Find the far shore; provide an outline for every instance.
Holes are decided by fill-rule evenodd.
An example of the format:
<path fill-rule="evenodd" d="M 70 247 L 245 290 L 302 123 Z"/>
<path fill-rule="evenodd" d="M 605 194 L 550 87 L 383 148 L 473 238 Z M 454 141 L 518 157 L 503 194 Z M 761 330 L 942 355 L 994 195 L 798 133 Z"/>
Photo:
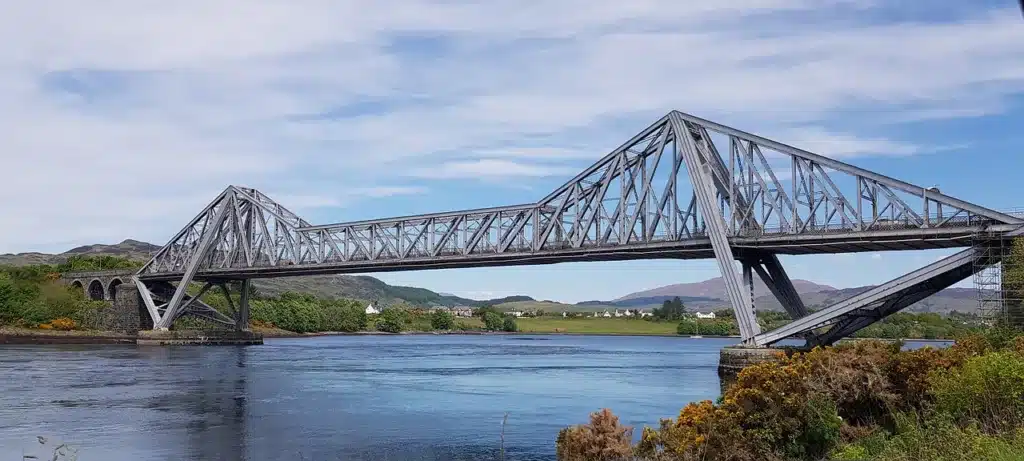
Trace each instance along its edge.
<path fill-rule="evenodd" d="M 697 337 L 688 335 L 647 333 L 581 332 L 493 332 L 474 330 L 432 331 L 408 331 L 400 333 L 392 333 L 373 331 L 347 332 L 329 332 L 299 333 L 277 329 L 257 328 L 252 331 L 260 333 L 267 339 L 315 338 L 329 336 L 402 336 L 453 335 L 476 336 L 485 335 L 508 336 L 610 336 L 633 337 L 658 337 L 688 339 L 740 339 L 740 336 L 717 336 L 705 335 Z M 91 344 L 95 345 L 114 344 L 135 344 L 136 335 L 123 333 L 99 331 L 61 331 L 6 327 L 0 327 L 0 344 Z M 953 339 L 929 339 L 905 338 L 901 341 L 928 342 L 949 342 Z M 849 338 L 842 341 L 874 339 L 894 342 L 898 339 L 882 338 Z"/>

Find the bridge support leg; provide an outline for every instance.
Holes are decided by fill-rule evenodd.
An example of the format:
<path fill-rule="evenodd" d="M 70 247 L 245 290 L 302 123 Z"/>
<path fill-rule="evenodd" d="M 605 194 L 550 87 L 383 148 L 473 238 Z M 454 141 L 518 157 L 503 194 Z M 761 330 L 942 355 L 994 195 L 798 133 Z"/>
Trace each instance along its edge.
<path fill-rule="evenodd" d="M 728 227 L 723 212 L 719 206 L 713 171 L 720 159 L 716 158 L 695 142 L 684 122 L 677 114 L 673 114 L 671 120 L 673 130 L 676 134 L 674 143 L 675 155 L 682 155 L 708 233 L 716 259 L 719 265 L 744 343 L 751 345 L 757 345 L 753 338 L 761 332 L 754 313 L 751 295 L 745 294 L 740 277 L 736 269 L 734 253 L 728 241 Z"/>
<path fill-rule="evenodd" d="M 785 271 L 776 255 L 768 253 L 764 254 L 758 254 L 744 258 L 744 264 L 752 267 L 792 319 L 796 320 L 807 315 L 807 309 L 788 275 Z"/>
<path fill-rule="evenodd" d="M 999 258 L 985 253 L 975 248 L 970 248 L 868 290 L 772 331 L 759 335 L 755 342 L 763 345 L 772 344 L 784 339 L 799 336 L 807 337 L 807 346 L 828 345 L 853 334 L 863 328 L 961 281 L 987 266 L 999 262 Z"/>
<path fill-rule="evenodd" d="M 240 296 L 240 300 L 238 308 L 235 314 L 235 329 L 238 331 L 249 331 L 249 314 L 250 294 L 252 287 L 250 279 L 243 279 L 241 283 Z"/>

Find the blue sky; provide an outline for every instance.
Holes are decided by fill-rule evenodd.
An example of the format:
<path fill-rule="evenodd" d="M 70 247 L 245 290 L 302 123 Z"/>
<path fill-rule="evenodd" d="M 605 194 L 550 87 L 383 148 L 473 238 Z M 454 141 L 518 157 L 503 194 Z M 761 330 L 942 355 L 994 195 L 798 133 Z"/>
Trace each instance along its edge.
<path fill-rule="evenodd" d="M 536 4 L 502 0 L 482 2 L 370 1 L 185 0 L 174 2 L 108 1 L 101 5 L 52 0 L 9 6 L 0 20 L 0 150 L 7 173 L 0 189 L 6 223 L 0 231 L 0 252 L 62 251 L 84 243 L 114 243 L 129 237 L 162 244 L 228 183 L 256 187 L 312 222 L 333 222 L 535 201 L 671 109 L 693 113 L 924 186 L 939 185 L 945 193 L 998 209 L 1024 208 L 1019 177 L 1024 165 L 1024 25 L 1014 0 L 899 2 L 843 0 L 753 0 L 673 2 L 560 0 Z M 632 291 L 717 276 L 713 261 L 640 261 L 630 262 L 381 274 L 383 280 L 475 297 L 521 294 L 564 301 L 617 297 Z M 843 255 L 783 259 L 792 277 L 840 286 L 878 284 L 949 252 Z"/>

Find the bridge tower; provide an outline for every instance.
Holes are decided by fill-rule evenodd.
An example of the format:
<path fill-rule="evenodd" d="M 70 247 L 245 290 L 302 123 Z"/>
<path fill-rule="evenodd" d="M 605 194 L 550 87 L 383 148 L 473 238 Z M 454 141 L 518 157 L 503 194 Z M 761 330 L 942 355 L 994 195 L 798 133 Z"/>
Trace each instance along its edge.
<path fill-rule="evenodd" d="M 810 344 L 829 344 L 999 262 L 1001 257 L 971 247 L 975 234 L 984 233 L 999 241 L 1021 231 L 1024 220 L 947 195 L 934 188 L 925 188 L 682 112 L 672 111 L 535 203 L 322 225 L 310 224 L 255 189 L 229 186 L 166 244 L 134 278 L 157 329 L 168 328 L 180 315 L 194 315 L 244 328 L 249 299 L 240 298 L 233 317 L 227 317 L 195 298 L 217 286 L 231 299 L 226 283 L 237 282 L 246 288 L 252 278 L 469 267 L 551 264 L 564 262 L 642 259 L 716 259 L 745 345 L 766 346 L 787 338 L 803 338 Z M 963 251 L 813 313 L 808 312 L 778 256 L 967 247 Z M 756 273 L 795 321 L 773 331 L 763 332 L 754 313 L 753 283 Z"/>

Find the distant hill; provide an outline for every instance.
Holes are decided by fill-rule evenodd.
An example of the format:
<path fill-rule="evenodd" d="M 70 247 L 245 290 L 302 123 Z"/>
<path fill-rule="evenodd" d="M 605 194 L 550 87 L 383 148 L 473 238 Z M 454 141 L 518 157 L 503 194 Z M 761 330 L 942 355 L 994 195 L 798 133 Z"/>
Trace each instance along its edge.
<path fill-rule="evenodd" d="M 582 305 L 610 305 L 620 307 L 659 305 L 667 299 L 677 296 L 691 309 L 712 309 L 727 308 L 729 305 L 723 279 L 719 277 L 701 282 L 671 285 L 629 294 L 613 301 L 589 301 Z M 918 313 L 929 312 L 947 314 L 953 311 L 968 313 L 977 312 L 979 307 L 977 290 L 970 288 L 949 288 L 911 306 L 905 311 Z M 794 280 L 794 285 L 808 308 L 821 309 L 860 293 L 874 287 L 870 286 L 840 289 L 804 280 Z M 782 311 L 782 306 L 759 279 L 755 279 L 755 308 L 759 310 Z"/>
<path fill-rule="evenodd" d="M 476 307 L 492 305 L 505 309 L 543 309 L 550 312 L 612 310 L 618 308 L 642 309 L 660 306 L 664 301 L 677 296 L 691 309 L 716 309 L 729 307 L 723 279 L 719 277 L 700 282 L 670 285 L 628 294 L 612 301 L 595 300 L 572 304 L 536 300 L 528 296 L 512 296 L 487 300 L 475 300 L 415 287 L 393 286 L 371 276 L 327 275 L 256 280 L 254 284 L 263 294 L 272 295 L 287 291 L 306 292 L 319 296 L 353 298 L 386 305 L 403 301 L 420 306 L 457 305 Z M 0 255 L 0 265 L 59 264 L 74 255 L 110 255 L 146 261 L 161 247 L 148 243 L 130 239 L 114 245 L 101 244 L 81 246 L 60 254 L 28 253 Z M 953 311 L 974 312 L 978 310 L 977 291 L 970 288 L 949 288 L 912 306 L 907 311 L 945 313 Z M 809 308 L 822 308 L 871 288 L 870 286 L 840 289 L 804 280 L 794 280 L 794 285 Z M 781 304 L 775 299 L 760 279 L 755 278 L 755 307 L 760 310 L 782 311 Z"/>
<path fill-rule="evenodd" d="M 459 305 L 476 307 L 514 302 L 534 301 L 530 296 L 512 296 L 488 300 L 475 300 L 447 294 L 440 294 L 423 288 L 394 286 L 370 276 L 328 275 L 255 280 L 254 285 L 261 293 L 272 296 L 286 291 L 311 293 L 318 296 L 354 298 L 385 305 L 404 301 L 416 305 L 430 306 L 439 305 Z M 144 261 L 149 260 L 161 247 L 148 243 L 129 239 L 114 245 L 106 245 L 100 244 L 81 246 L 60 254 L 26 253 L 0 255 L 0 265 L 19 266 L 37 264 L 58 264 L 67 260 L 69 256 L 82 255 L 100 256 L 104 255 L 115 256 Z"/>
<path fill-rule="evenodd" d="M 601 307 L 608 306 L 612 306 L 622 308 L 636 308 L 662 305 L 664 301 L 673 299 L 677 296 L 661 296 L 641 297 L 622 299 L 611 301 L 588 301 L 577 303 L 578 306 L 597 306 Z M 707 304 L 718 304 L 723 302 L 721 299 L 695 296 L 678 296 L 684 303 L 692 305 L 698 304 L 702 305 Z"/>
<path fill-rule="evenodd" d="M 703 299 L 727 299 L 728 295 L 722 277 L 718 277 L 700 282 L 691 283 L 675 284 L 628 294 L 613 301 L 617 302 L 641 298 L 669 298 L 677 296 L 684 298 Z M 829 285 L 823 285 L 800 279 L 792 281 L 799 293 L 808 293 L 837 290 Z M 754 297 L 758 297 L 771 294 L 767 287 L 760 279 L 755 277 L 754 290 Z"/>
<path fill-rule="evenodd" d="M 161 247 L 149 243 L 128 239 L 120 243 L 113 245 L 96 244 L 77 247 L 60 254 L 29 253 L 9 254 L 0 255 L 0 265 L 6 265 L 17 266 L 39 264 L 58 264 L 66 261 L 69 256 L 80 255 L 100 256 L 107 255 L 139 260 L 149 260 Z"/>

